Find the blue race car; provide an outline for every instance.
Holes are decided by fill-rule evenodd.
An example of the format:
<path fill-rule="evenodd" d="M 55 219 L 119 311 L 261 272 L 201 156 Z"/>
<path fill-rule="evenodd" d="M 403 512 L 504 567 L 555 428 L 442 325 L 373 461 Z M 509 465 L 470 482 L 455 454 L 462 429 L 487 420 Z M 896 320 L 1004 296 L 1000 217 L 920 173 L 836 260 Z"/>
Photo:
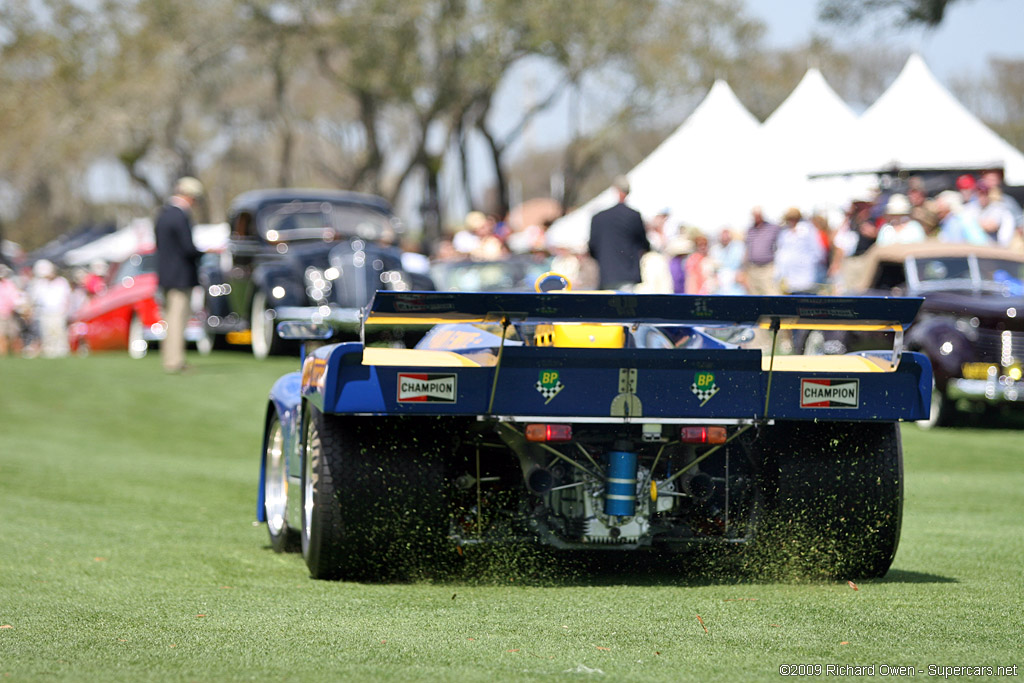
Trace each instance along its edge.
<path fill-rule="evenodd" d="M 300 550 L 314 578 L 364 580 L 401 575 L 411 558 L 479 543 L 534 542 L 557 549 L 644 553 L 651 558 L 702 548 L 754 552 L 786 542 L 787 552 L 812 558 L 817 571 L 843 578 L 883 576 L 891 565 L 899 539 L 902 505 L 902 455 L 898 422 L 928 417 L 932 379 L 928 359 L 901 349 L 903 331 L 915 318 L 921 299 L 656 295 L 543 291 L 533 293 L 377 292 L 362 316 L 364 342 L 375 325 L 434 325 L 415 349 L 377 347 L 361 342 L 325 344 L 317 325 L 280 323 L 282 337 L 307 340 L 302 369 L 279 378 L 269 394 L 260 477 L 258 519 L 267 523 L 274 550 Z M 895 331 L 893 349 L 836 356 L 777 355 L 779 336 L 806 328 Z M 762 349 L 733 343 L 758 336 Z"/>

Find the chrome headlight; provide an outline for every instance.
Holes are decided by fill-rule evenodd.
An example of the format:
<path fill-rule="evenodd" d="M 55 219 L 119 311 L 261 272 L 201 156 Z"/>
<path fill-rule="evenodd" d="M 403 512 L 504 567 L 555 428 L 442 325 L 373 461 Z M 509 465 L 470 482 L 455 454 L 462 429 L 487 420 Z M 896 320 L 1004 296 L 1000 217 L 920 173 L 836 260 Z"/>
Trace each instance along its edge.
<path fill-rule="evenodd" d="M 332 288 L 331 280 L 318 268 L 311 266 L 305 269 L 306 292 L 310 299 L 318 303 L 325 302 Z"/>
<path fill-rule="evenodd" d="M 955 324 L 956 329 L 962 333 L 969 341 L 977 341 L 978 337 L 978 331 L 980 324 L 980 320 L 976 317 L 972 317 L 970 318 L 960 318 L 956 319 Z"/>

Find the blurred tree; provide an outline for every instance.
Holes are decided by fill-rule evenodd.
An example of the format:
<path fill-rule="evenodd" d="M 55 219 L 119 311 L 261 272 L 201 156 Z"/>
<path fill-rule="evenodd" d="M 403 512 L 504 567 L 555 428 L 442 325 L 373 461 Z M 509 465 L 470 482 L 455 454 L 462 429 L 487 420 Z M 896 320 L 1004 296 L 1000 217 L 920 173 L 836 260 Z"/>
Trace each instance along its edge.
<path fill-rule="evenodd" d="M 432 217 L 448 202 L 435 194 L 460 182 L 468 194 L 481 175 L 496 177 L 493 211 L 507 209 L 512 168 L 519 188 L 541 193 L 558 176 L 567 207 L 597 193 L 614 175 L 632 167 L 680 123 L 717 78 L 725 78 L 749 108 L 763 119 L 791 90 L 809 65 L 818 66 L 834 88 L 850 103 L 871 102 L 891 80 L 906 55 L 893 50 L 839 49 L 820 37 L 794 50 L 762 50 L 763 24 L 746 16 L 744 0 L 589 0 L 585 2 L 498 0 L 123 0 L 83 3 L 77 0 L 0 1 L 0 186 L 17 204 L 5 214 L 7 237 L 33 247 L 82 222 L 151 214 L 176 175 L 189 172 L 205 180 L 209 191 L 202 219 L 220 219 L 233 195 L 257 186 L 336 186 L 381 194 L 395 201 L 403 192 L 432 198 L 423 213 Z M 533 150 L 525 141 L 542 114 L 566 116 L 567 141 L 551 150 Z M 993 64 L 994 80 L 1006 97 L 1006 109 L 986 120 L 1002 120 L 1004 135 L 1018 141 L 1012 100 L 1019 66 Z M 115 174 L 94 172 L 99 165 L 123 168 L 132 189 L 102 187 Z M 532 64 L 541 75 L 525 91 L 521 68 Z M 877 0 L 856 4 L 864 13 L 898 5 Z M 487 158 L 469 151 L 482 140 Z M 537 168 L 523 166 L 526 158 L 537 160 Z M 443 216 L 430 222 L 439 231 Z"/>
<path fill-rule="evenodd" d="M 989 74 L 984 77 L 960 77 L 954 80 L 951 89 L 959 100 L 997 133 L 1018 149 L 1024 150 L 1024 60 L 992 58 L 989 62 Z"/>
<path fill-rule="evenodd" d="M 813 37 L 807 44 L 794 48 L 761 53 L 752 63 L 735 66 L 728 71 L 728 81 L 738 97 L 753 114 L 763 121 L 782 103 L 811 67 L 819 69 L 830 86 L 856 111 L 866 108 L 890 85 L 909 57 L 909 51 L 897 48 L 873 46 L 869 49 L 854 44 L 840 51 L 823 37 Z"/>
<path fill-rule="evenodd" d="M 821 0 L 819 7 L 819 17 L 824 21 L 843 24 L 856 24 L 871 15 L 892 14 L 900 25 L 924 25 L 930 27 L 936 27 L 943 21 L 946 9 L 958 0 Z"/>
<path fill-rule="evenodd" d="M 561 68 L 568 91 L 571 138 L 565 150 L 562 172 L 564 186 L 562 202 L 567 208 L 580 202 L 580 186 L 593 174 L 608 179 L 627 170 L 651 150 L 632 146 L 639 130 L 679 125 L 683 117 L 681 103 L 691 103 L 733 66 L 754 61 L 765 27 L 747 16 L 740 0 L 673 0 L 624 3 L 610 1 L 582 3 L 547 3 L 557 5 L 557 15 L 536 18 L 537 28 L 531 32 L 540 52 Z"/>
<path fill-rule="evenodd" d="M 1000 111 L 989 122 L 997 132 L 1019 150 L 1024 150 L 1024 60 L 990 59 L 990 65 L 993 74 L 991 92 L 997 100 Z"/>
<path fill-rule="evenodd" d="M 45 14 L 36 13 L 27 3 L 0 3 L 0 131 L 0 177 L 17 199 L 17 220 L 11 221 L 6 238 L 29 244 L 41 244 L 66 231 L 69 227 L 88 218 L 87 201 L 79 182 L 93 158 L 89 123 L 96 109 L 92 77 L 105 59 L 104 27 L 70 1 L 48 0 Z"/>

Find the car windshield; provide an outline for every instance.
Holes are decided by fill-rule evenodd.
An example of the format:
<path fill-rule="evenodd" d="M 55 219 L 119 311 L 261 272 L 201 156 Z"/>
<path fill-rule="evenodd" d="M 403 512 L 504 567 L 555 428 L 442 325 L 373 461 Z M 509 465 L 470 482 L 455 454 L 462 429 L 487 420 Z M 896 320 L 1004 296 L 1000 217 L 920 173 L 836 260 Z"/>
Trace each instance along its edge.
<path fill-rule="evenodd" d="M 364 206 L 334 203 L 325 201 L 293 202 L 270 204 L 260 211 L 259 231 L 270 242 L 305 240 L 332 240 L 338 237 L 359 237 L 371 241 L 393 241 L 395 237 L 395 228 L 389 215 Z"/>
<path fill-rule="evenodd" d="M 908 264 L 908 269 L 912 268 L 920 289 L 924 291 L 934 290 L 965 289 L 984 291 L 996 291 L 1011 295 L 1024 295 L 1024 263 L 996 258 L 981 258 L 971 255 L 960 257 L 923 258 Z"/>
<path fill-rule="evenodd" d="M 433 266 L 432 273 L 439 290 L 446 291 L 478 292 L 485 291 L 532 291 L 536 279 L 550 269 L 550 260 L 545 259 L 541 261 L 512 260 L 488 262 L 470 262 L 440 263 Z"/>
<path fill-rule="evenodd" d="M 134 254 L 119 265 L 111 281 L 117 283 L 122 283 L 127 279 L 131 279 L 143 274 L 152 273 L 156 270 L 156 253 L 148 253 L 146 254 Z"/>

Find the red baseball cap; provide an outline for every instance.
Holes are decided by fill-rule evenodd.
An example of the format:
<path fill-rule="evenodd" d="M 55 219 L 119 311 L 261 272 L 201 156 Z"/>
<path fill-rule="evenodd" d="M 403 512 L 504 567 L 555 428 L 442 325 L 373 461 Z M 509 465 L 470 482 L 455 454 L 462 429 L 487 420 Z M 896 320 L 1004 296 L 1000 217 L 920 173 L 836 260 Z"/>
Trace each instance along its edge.
<path fill-rule="evenodd" d="M 964 190 L 975 189 L 976 183 L 974 177 L 968 174 L 963 174 L 957 178 L 956 183 L 957 189 Z"/>

